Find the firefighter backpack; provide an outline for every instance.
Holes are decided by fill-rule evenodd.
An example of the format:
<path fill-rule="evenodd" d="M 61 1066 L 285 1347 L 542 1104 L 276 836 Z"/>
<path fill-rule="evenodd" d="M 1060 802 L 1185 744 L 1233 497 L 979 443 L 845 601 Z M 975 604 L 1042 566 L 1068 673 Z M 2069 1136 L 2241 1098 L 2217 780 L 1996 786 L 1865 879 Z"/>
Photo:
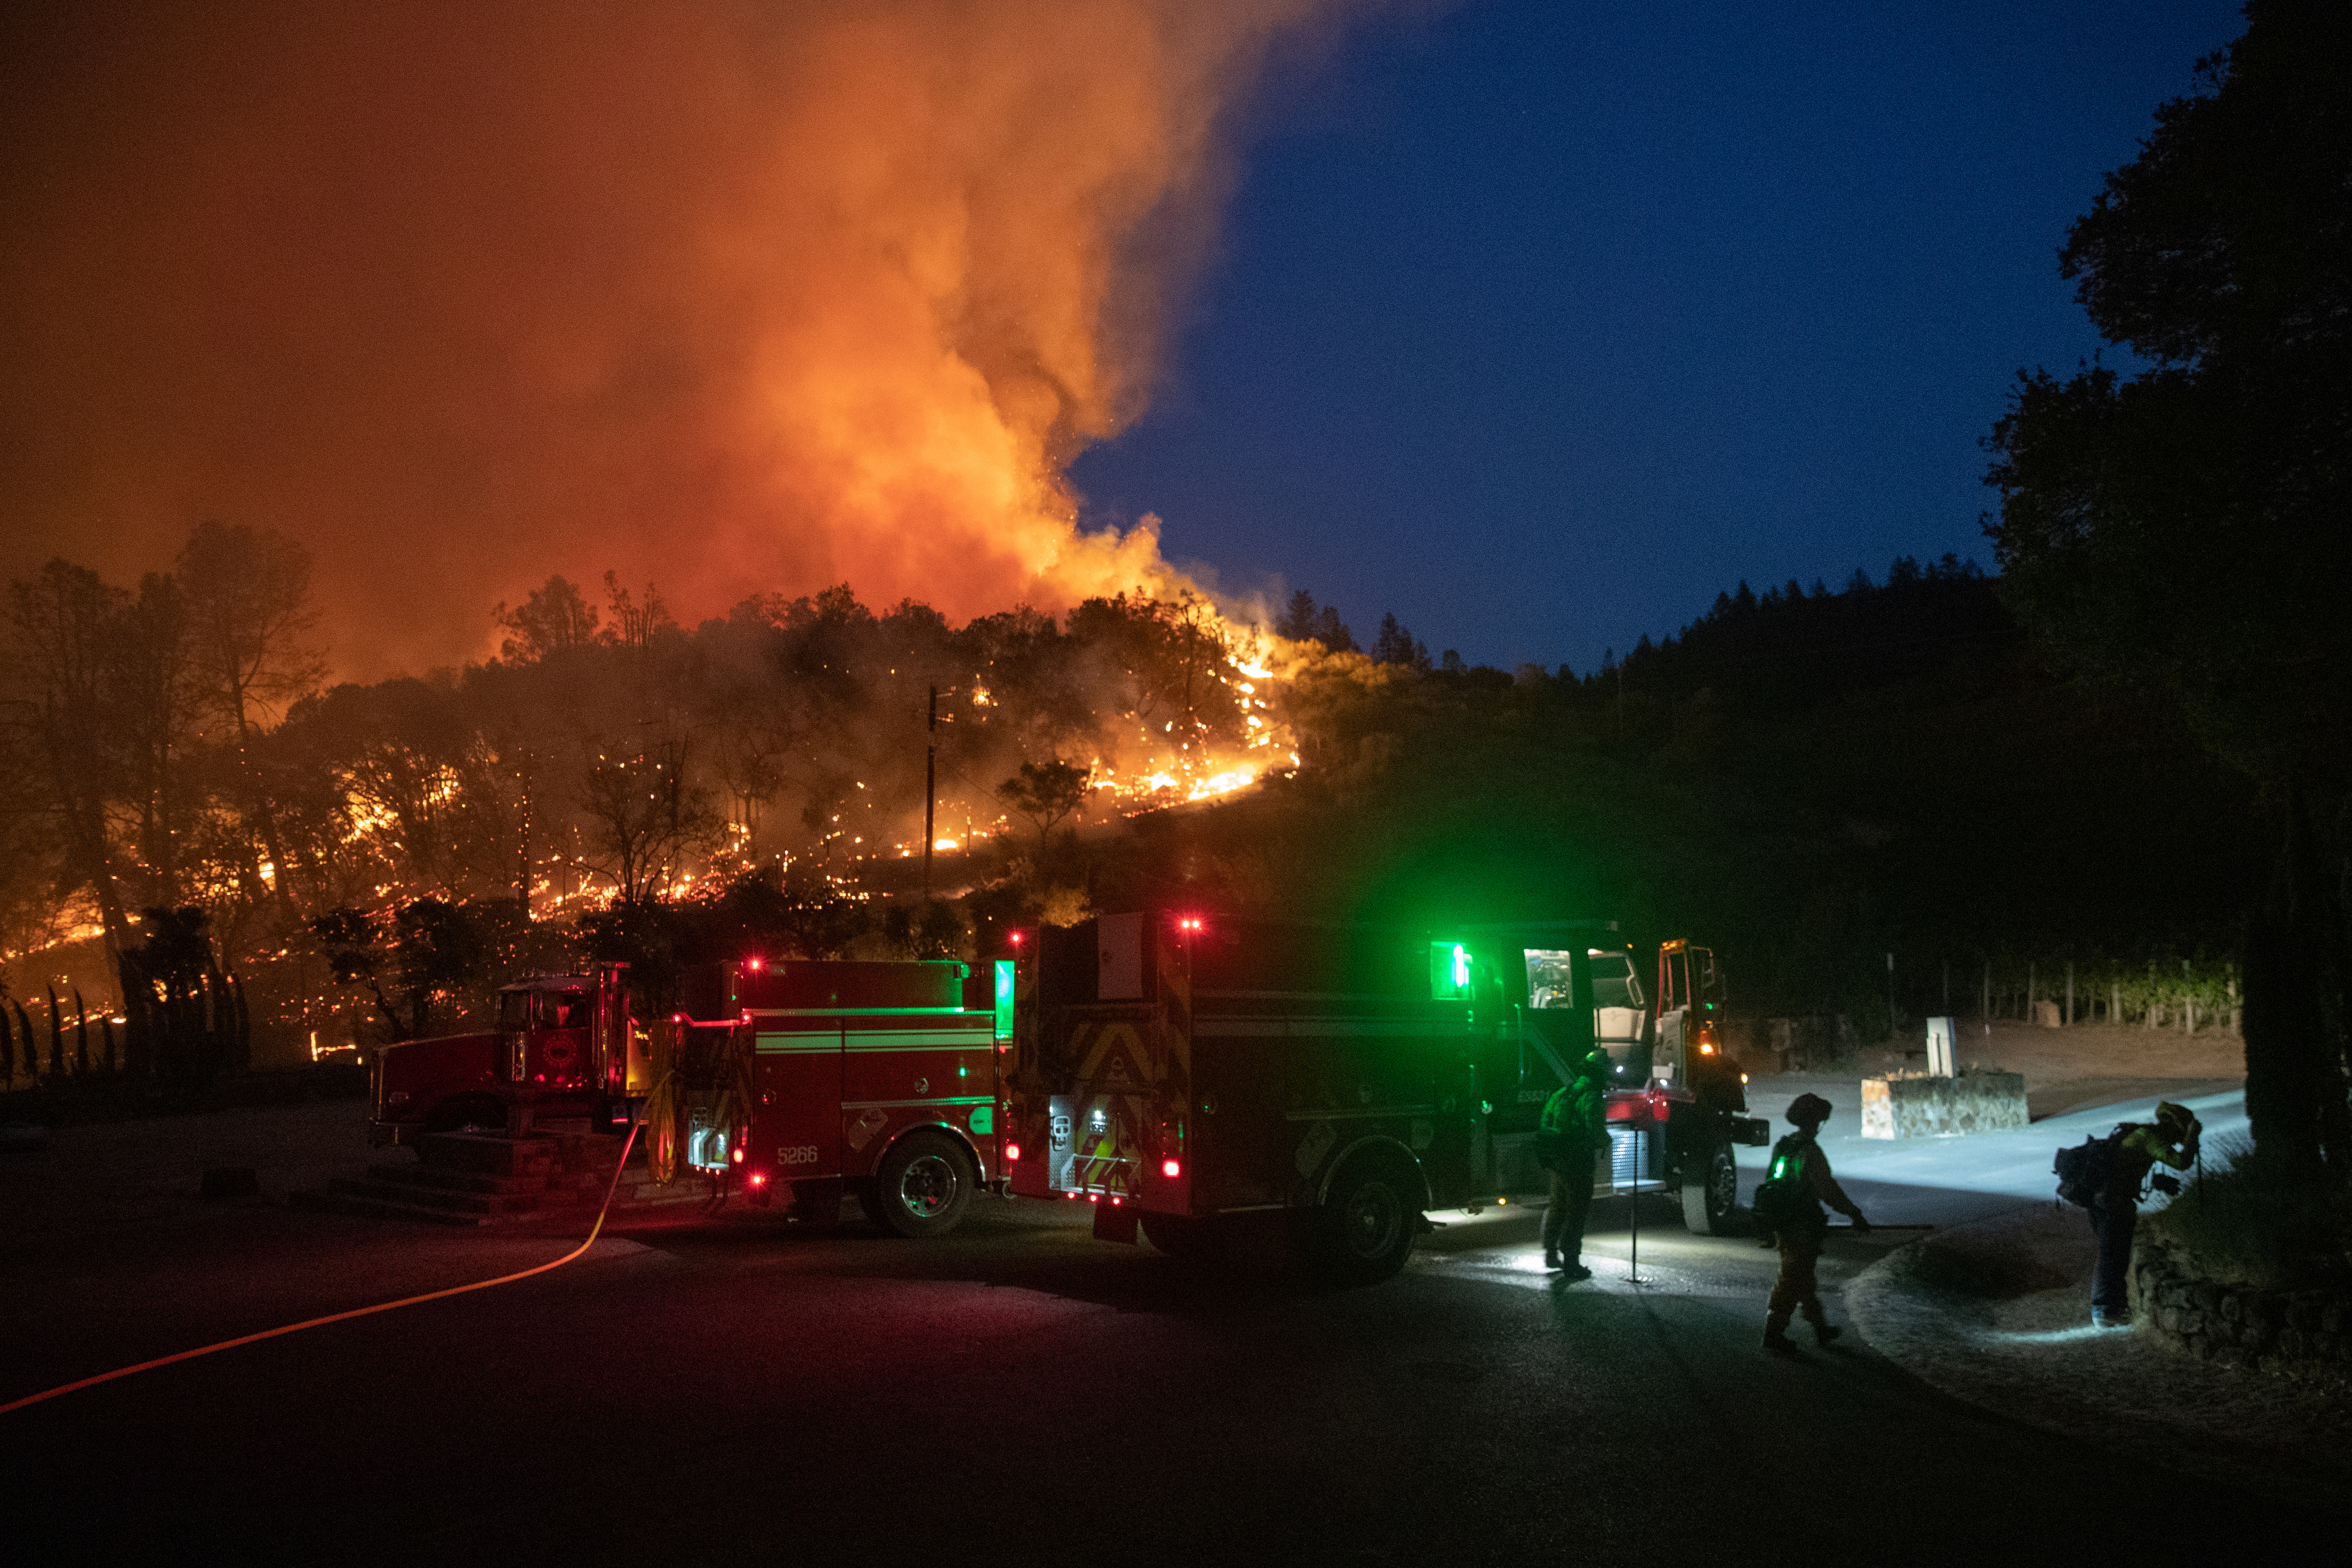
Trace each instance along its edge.
<path fill-rule="evenodd" d="M 2094 1205 L 2107 1184 L 2116 1148 L 2126 1129 L 2120 1125 L 2107 1136 L 2086 1139 L 2082 1144 L 2058 1150 L 2053 1161 L 2053 1174 L 2058 1178 L 2057 1195 L 2066 1203 L 2087 1208 Z"/>
<path fill-rule="evenodd" d="M 1750 1206 L 1760 1229 L 1775 1235 L 1820 1226 L 1822 1216 L 1821 1207 L 1807 1181 L 1806 1158 L 1801 1139 L 1793 1136 L 1781 1139 L 1775 1148 L 1766 1179 L 1758 1187 Z"/>

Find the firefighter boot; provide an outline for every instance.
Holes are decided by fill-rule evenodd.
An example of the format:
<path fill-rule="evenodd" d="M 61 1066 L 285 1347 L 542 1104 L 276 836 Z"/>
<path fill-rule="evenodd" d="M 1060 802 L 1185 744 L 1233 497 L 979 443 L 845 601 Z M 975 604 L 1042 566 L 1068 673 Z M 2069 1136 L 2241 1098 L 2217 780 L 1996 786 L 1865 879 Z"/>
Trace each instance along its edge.
<path fill-rule="evenodd" d="M 1790 1322 L 1790 1313 L 1769 1312 L 1763 1340 L 1763 1347 L 1769 1351 L 1785 1354 L 1801 1354 L 1800 1349 L 1787 1336 L 1786 1331 Z"/>
<path fill-rule="evenodd" d="M 1558 1249 L 1547 1248 L 1544 1255 L 1544 1266 L 1547 1270 L 1559 1270 L 1561 1267 L 1561 1258 Z"/>

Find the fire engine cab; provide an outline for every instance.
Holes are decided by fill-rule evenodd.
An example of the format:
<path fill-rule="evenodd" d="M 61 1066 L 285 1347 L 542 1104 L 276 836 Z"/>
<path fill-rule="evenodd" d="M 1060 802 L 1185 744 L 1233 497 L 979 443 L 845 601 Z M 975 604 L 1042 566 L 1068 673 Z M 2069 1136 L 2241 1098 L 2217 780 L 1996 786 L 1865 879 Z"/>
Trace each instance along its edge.
<path fill-rule="evenodd" d="M 512 1132 L 626 1128 L 633 1102 L 639 1105 L 652 1086 L 646 1032 L 631 1019 L 625 964 L 609 963 L 585 973 L 532 976 L 499 992 L 494 1030 L 391 1044 L 379 1049 L 372 1075 L 371 1145 L 416 1145 L 426 1133 L 470 1129 Z"/>
<path fill-rule="evenodd" d="M 1477 1037 L 1484 1116 L 1477 1166 L 1480 1187 L 1496 1194 L 1542 1190 L 1546 1181 L 1535 1160 L 1535 1136 L 1544 1104 L 1595 1047 L 1608 1056 L 1611 1085 L 1604 1098 L 1609 1141 L 1595 1155 L 1595 1196 L 1662 1192 L 1680 1197 L 1686 1227 L 1697 1234 L 1724 1234 L 1736 1223 L 1738 1177 L 1733 1148 L 1769 1143 L 1769 1124 L 1747 1115 L 1744 1079 L 1722 1048 L 1723 976 L 1711 951 L 1677 939 L 1658 950 L 1655 998 L 1645 994 L 1633 952 L 1604 942 L 1615 929 L 1604 921 L 1559 921 L 1466 928 L 1430 945 L 1433 991 L 1468 997 Z"/>

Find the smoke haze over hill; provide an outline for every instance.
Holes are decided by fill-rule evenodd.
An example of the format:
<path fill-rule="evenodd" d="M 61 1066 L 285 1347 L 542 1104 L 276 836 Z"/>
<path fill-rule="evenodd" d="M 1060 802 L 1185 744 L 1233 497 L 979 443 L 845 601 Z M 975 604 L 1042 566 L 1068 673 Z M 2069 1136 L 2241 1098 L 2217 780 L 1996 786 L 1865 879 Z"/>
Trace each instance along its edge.
<path fill-rule="evenodd" d="M 782 5 L 671 0 L 629 6 L 417 5 L 350 10 L 269 4 L 29 7 L 5 26 L 7 171 L 0 175 L 0 474 L 12 577 L 61 553 L 121 579 L 163 564 L 191 523 L 205 516 L 281 530 L 311 544 L 338 672 L 362 678 L 488 653 L 490 609 L 556 571 L 655 582 L 690 622 L 755 591 L 806 592 L 845 579 L 871 604 L 913 595 L 960 619 L 1027 601 L 1045 609 L 1169 576 L 1149 525 L 1119 537 L 1081 534 L 1061 473 L 1073 454 L 1130 421 L 1148 397 L 1169 303 L 1206 254 L 1226 179 L 1230 113 L 1276 40 L 1336 7 L 1318 0 L 988 0 Z"/>

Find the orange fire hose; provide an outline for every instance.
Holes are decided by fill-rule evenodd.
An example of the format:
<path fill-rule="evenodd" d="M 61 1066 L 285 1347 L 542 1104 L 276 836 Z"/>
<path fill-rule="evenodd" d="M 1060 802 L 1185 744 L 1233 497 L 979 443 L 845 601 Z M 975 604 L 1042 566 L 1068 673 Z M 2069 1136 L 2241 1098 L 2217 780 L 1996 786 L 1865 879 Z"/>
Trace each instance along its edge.
<path fill-rule="evenodd" d="M 71 1382 L 0 1405 L 0 1416 L 68 1394 L 172 1364 L 315 1328 L 520 1280 L 558 1268 L 583 1256 L 596 1240 L 617 1187 L 620 1173 L 633 1147 L 640 1123 L 634 1118 L 606 1194 L 588 1237 L 576 1249 L 552 1261 L 518 1272 L 315 1318 L 171 1354 Z"/>

